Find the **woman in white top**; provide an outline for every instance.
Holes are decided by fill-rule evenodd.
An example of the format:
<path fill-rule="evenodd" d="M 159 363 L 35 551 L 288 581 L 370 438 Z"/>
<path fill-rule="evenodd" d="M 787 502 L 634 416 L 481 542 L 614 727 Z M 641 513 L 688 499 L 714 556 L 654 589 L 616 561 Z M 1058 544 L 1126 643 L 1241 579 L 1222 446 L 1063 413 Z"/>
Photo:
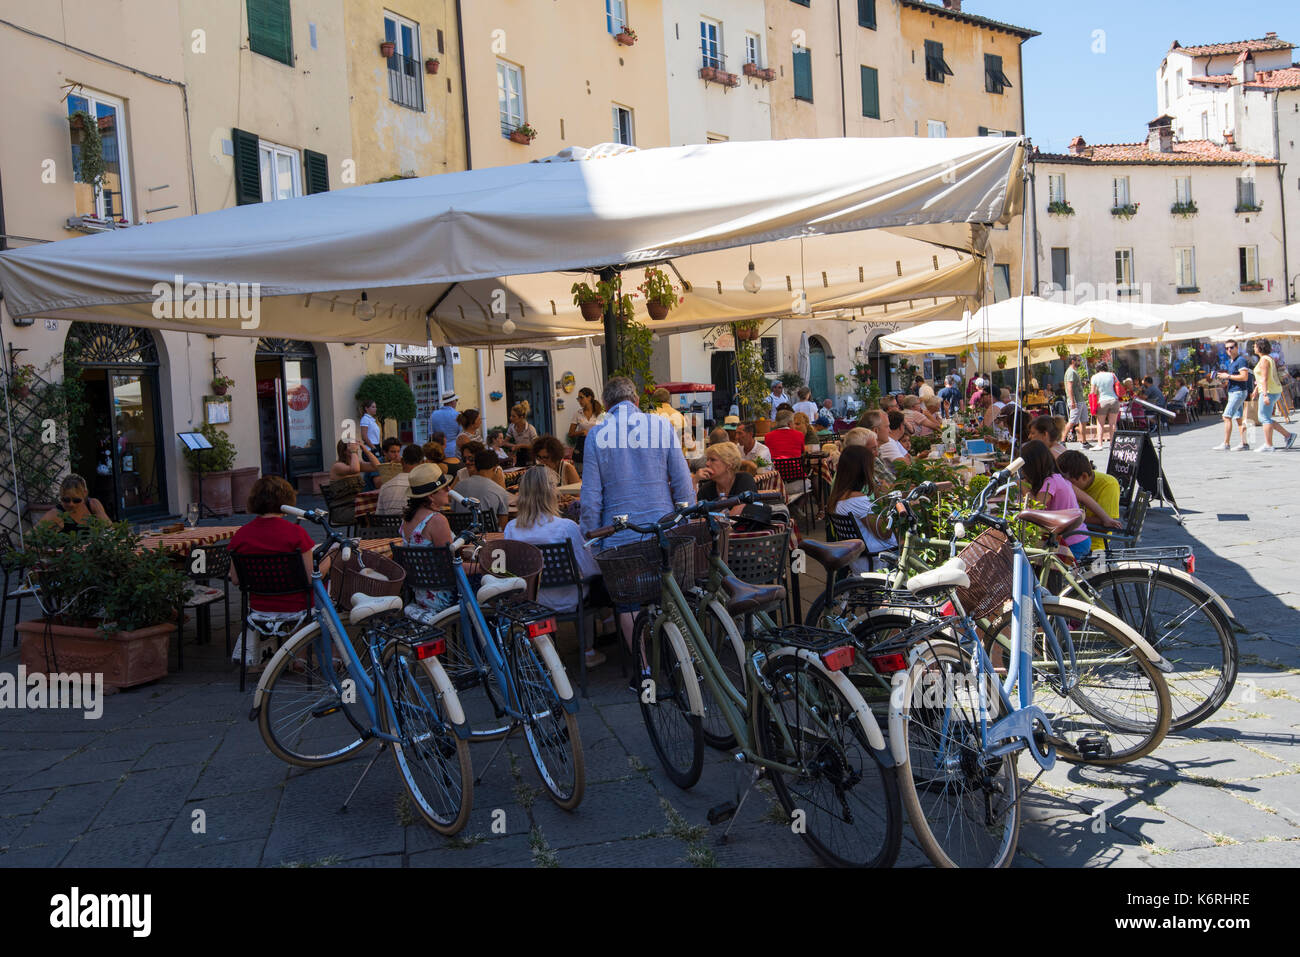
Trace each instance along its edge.
<path fill-rule="evenodd" d="M 874 512 L 874 498 L 876 491 L 874 472 L 874 454 L 868 447 L 855 445 L 845 448 L 840 456 L 830 495 L 829 506 L 833 514 L 854 516 L 862 533 L 865 550 L 849 567 L 855 572 L 871 571 L 873 567 L 872 555 L 898 547 L 892 532 L 884 537 L 887 530 L 882 527 L 882 519 Z"/>
<path fill-rule="evenodd" d="M 801 412 L 807 416 L 810 421 L 816 420 L 818 409 L 815 403 L 811 399 L 811 391 L 808 387 L 804 386 L 797 390 L 797 396 L 798 400 L 792 407 L 794 412 L 799 413 Z"/>
<path fill-rule="evenodd" d="M 1105 443 L 1113 436 L 1118 418 L 1120 401 L 1116 388 L 1118 381 L 1116 376 L 1109 371 L 1106 362 L 1098 364 L 1098 371 L 1090 379 L 1090 392 L 1098 395 L 1097 417 L 1099 425 L 1099 442 Z"/>
<path fill-rule="evenodd" d="M 538 433 L 533 425 L 528 422 L 528 416 L 531 410 L 530 403 L 526 399 L 510 408 L 510 424 L 507 430 L 505 446 L 513 451 L 517 451 L 521 448 L 527 448 L 531 451 L 532 444 L 538 437 Z"/>
<path fill-rule="evenodd" d="M 587 547 L 575 521 L 560 517 L 556 489 L 551 470 L 542 465 L 527 468 L 521 477 L 517 497 L 517 517 L 506 524 L 504 539 L 535 544 L 552 544 L 567 540 L 571 542 L 581 575 L 587 580 L 599 576 L 599 567 Z M 537 599 L 540 604 L 560 612 L 571 612 L 577 610 L 578 586 L 540 588 Z M 591 647 L 591 636 L 584 635 L 583 641 L 588 669 L 604 662 L 605 656 Z M 583 595 L 587 594 L 587 586 L 583 585 Z"/>
<path fill-rule="evenodd" d="M 367 400 L 363 406 L 359 426 L 364 443 L 373 451 L 379 448 L 382 436 L 380 427 L 376 418 L 377 412 L 377 403 L 373 400 Z"/>
<path fill-rule="evenodd" d="M 585 450 L 585 436 L 599 421 L 604 411 L 603 405 L 595 396 L 594 391 L 588 387 L 583 387 L 578 394 L 578 407 L 575 411 L 568 433 L 575 450 L 574 460 L 582 463 Z"/>

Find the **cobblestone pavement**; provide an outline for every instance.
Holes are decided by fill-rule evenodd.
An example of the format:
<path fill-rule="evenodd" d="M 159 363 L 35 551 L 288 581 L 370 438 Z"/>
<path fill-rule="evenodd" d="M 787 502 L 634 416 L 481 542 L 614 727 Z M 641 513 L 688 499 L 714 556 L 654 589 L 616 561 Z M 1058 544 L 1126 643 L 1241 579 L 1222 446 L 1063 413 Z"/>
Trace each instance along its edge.
<path fill-rule="evenodd" d="M 733 797 L 741 779 L 724 754 L 707 750 L 704 777 L 692 791 L 680 791 L 663 776 L 615 657 L 592 674 L 591 697 L 582 703 L 579 720 L 587 762 L 587 793 L 577 812 L 560 811 L 544 796 L 521 741 L 512 741 L 476 789 L 473 816 L 460 837 L 445 840 L 412 819 L 393 765 L 385 758 L 368 774 L 345 817 L 338 809 L 364 767 L 364 760 L 312 771 L 291 769 L 269 756 L 222 656 L 219 614 L 212 645 L 198 646 L 188 630 L 185 669 L 159 682 L 109 697 L 99 720 L 84 720 L 79 713 L 18 711 L 0 714 L 0 866 L 793 866 L 817 864 L 812 852 L 789 829 L 769 792 L 751 795 L 725 846 L 705 816 L 709 808 Z M 1180 529 L 1165 507 L 1151 510 L 1145 543 L 1196 544 L 1198 575 L 1221 590 L 1239 620 L 1242 663 L 1237 687 L 1226 707 L 1194 730 L 1168 738 L 1152 757 L 1112 771 L 1058 765 L 1029 792 L 1018 865 L 1168 867 L 1293 864 L 1300 845 L 1300 555 L 1293 541 L 1300 487 L 1300 453 L 1209 453 L 1220 434 L 1218 420 L 1203 421 L 1168 438 L 1166 470 L 1187 523 Z M 910 838 L 899 856 L 901 867 L 926 864 Z M 803 579 L 804 603 L 820 584 L 811 573 Z M 0 669 L 15 671 L 17 654 L 6 647 Z M 473 760 L 481 765 L 496 745 L 476 745 Z M 493 829 L 496 810 L 504 811 L 504 834 Z M 203 811 L 204 831 L 195 834 L 196 811 Z"/>

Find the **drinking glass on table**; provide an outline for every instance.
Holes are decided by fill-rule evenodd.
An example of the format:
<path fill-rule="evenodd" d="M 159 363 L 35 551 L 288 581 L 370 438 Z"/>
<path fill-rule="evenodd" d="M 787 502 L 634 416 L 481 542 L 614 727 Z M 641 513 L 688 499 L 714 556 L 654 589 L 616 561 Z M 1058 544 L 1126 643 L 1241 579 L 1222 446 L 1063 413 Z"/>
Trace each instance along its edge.
<path fill-rule="evenodd" d="M 187 508 L 185 523 L 188 528 L 195 528 L 199 519 L 199 511 L 197 503 L 190 503 Z"/>

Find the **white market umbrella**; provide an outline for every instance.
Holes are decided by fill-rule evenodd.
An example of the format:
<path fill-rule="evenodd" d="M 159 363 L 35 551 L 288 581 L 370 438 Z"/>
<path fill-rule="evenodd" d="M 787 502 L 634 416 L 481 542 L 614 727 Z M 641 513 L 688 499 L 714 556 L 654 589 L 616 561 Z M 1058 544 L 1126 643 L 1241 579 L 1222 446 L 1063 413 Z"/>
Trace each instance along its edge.
<path fill-rule="evenodd" d="M 797 372 L 806 385 L 810 379 L 810 350 L 808 334 L 805 331 L 801 333 L 797 357 Z"/>

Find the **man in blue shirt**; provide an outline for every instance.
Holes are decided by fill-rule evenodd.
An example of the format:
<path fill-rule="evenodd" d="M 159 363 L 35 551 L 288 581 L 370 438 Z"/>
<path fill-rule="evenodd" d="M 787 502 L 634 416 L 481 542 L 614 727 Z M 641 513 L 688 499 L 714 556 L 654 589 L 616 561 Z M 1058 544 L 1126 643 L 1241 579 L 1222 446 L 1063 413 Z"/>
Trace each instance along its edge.
<path fill-rule="evenodd" d="M 942 403 L 942 410 L 944 415 L 951 416 L 960 408 L 961 398 L 961 389 L 953 382 L 953 377 L 949 376 L 946 381 L 945 387 L 937 393 Z"/>
<path fill-rule="evenodd" d="M 444 393 L 441 398 L 442 406 L 430 413 L 430 432 L 442 432 L 446 438 L 445 453 L 446 458 L 457 458 L 456 440 L 461 431 L 456 406 L 459 400 L 458 396 L 453 391 Z"/>
<path fill-rule="evenodd" d="M 1211 448 L 1216 451 L 1232 449 L 1234 451 L 1249 451 L 1249 446 L 1246 439 L 1246 426 L 1244 416 L 1244 406 L 1246 398 L 1253 390 L 1253 378 L 1248 360 L 1240 354 L 1235 340 L 1229 340 L 1225 345 L 1228 361 L 1228 369 L 1217 373 L 1215 377 L 1227 386 L 1227 400 L 1222 414 L 1224 421 L 1224 442 Z M 1234 447 L 1230 446 L 1233 418 L 1237 422 L 1240 438 L 1240 444 Z"/>

